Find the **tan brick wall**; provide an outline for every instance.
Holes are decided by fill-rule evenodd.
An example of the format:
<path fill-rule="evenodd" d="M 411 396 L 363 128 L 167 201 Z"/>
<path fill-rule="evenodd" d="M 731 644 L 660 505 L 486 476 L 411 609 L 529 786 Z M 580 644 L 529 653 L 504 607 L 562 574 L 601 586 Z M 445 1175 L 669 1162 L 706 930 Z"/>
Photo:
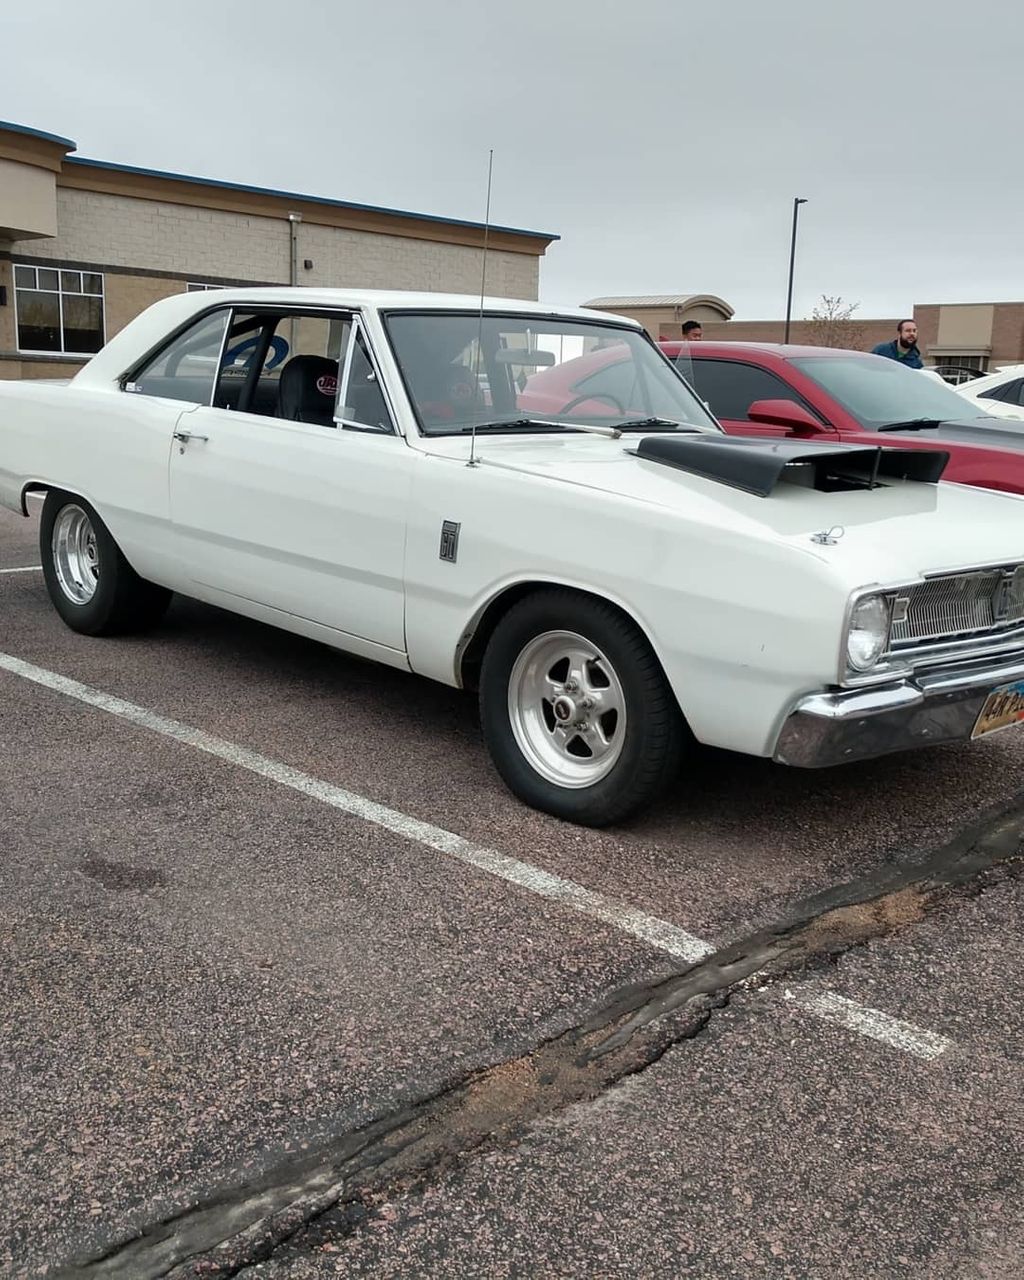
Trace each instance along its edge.
<path fill-rule="evenodd" d="M 377 234 L 303 223 L 297 229 L 298 284 L 328 287 L 391 288 L 477 294 L 480 290 L 482 251 L 474 247 Z M 536 300 L 539 288 L 539 258 L 532 255 L 488 250 L 486 288 L 489 295 Z M 305 258 L 314 261 L 311 271 L 302 267 Z"/>
<path fill-rule="evenodd" d="M 275 219 L 254 217 L 59 187 L 57 192 L 58 236 L 52 240 L 15 243 L 11 252 L 46 259 L 172 272 L 177 277 L 210 276 L 279 283 L 288 279 L 288 224 Z"/>
<path fill-rule="evenodd" d="M 998 365 L 1024 362 L 1024 303 L 1000 303 L 994 305 L 994 312 L 992 328 L 992 350 L 989 367 L 994 370 Z"/>
<path fill-rule="evenodd" d="M 926 364 L 935 362 L 929 355 L 929 351 L 938 344 L 938 338 L 941 308 L 936 305 L 920 305 L 913 308 L 913 317 L 918 327 L 918 345 Z"/>
<path fill-rule="evenodd" d="M 287 284 L 290 276 L 290 227 L 285 219 L 252 216 L 58 187 L 57 196 L 59 234 L 55 239 L 15 242 L 11 253 L 51 260 L 167 272 L 182 280 L 207 278 Z M 302 223 L 297 230 L 298 283 L 306 285 L 420 289 L 435 291 L 477 292 L 480 284 L 480 251 L 468 246 Z M 488 290 L 501 296 L 538 297 L 540 259 L 533 255 L 494 250 L 488 254 Z M 301 265 L 305 258 L 313 259 L 314 268 L 307 272 Z"/>
<path fill-rule="evenodd" d="M 992 313 L 988 333 L 960 333 L 966 350 L 973 345 L 990 345 L 989 369 L 994 370 L 998 365 L 1024 362 L 1024 302 L 985 304 L 984 311 Z M 941 342 L 945 345 L 953 345 L 948 314 L 966 311 L 980 311 L 981 307 L 966 308 L 961 304 L 928 304 L 914 307 L 914 315 L 919 331 L 919 345 L 924 353 Z"/>
<path fill-rule="evenodd" d="M 613 314 L 637 320 L 656 341 L 661 336 L 671 334 L 674 324 L 677 331 L 679 324 L 676 320 L 676 309 L 671 307 L 659 308 L 652 307 L 634 308 L 626 306 L 619 308 L 596 308 Z"/>
<path fill-rule="evenodd" d="M 105 334 L 108 340 L 151 303 L 184 290 L 188 280 L 288 283 L 291 265 L 289 225 L 286 220 L 57 187 L 58 237 L 13 242 L 9 247 L 13 257 L 85 264 L 104 273 Z M 466 245 L 303 223 L 297 224 L 297 270 L 298 284 L 340 287 L 389 288 L 478 293 L 481 279 L 481 250 Z M 81 365 L 16 358 L 12 264 L 0 259 L 0 283 L 8 283 L 9 306 L 0 310 L 0 354 L 0 377 L 70 377 Z M 491 295 L 535 299 L 539 291 L 539 256 L 493 249 L 488 255 L 486 288 Z M 169 272 L 171 277 L 120 273 L 117 269 Z M 306 258 L 314 262 L 309 272 L 301 265 Z"/>
<path fill-rule="evenodd" d="M 132 319 L 151 304 L 166 297 L 185 292 L 186 281 L 142 276 L 125 275 L 109 272 L 104 277 L 104 290 L 105 334 L 108 341 Z"/>

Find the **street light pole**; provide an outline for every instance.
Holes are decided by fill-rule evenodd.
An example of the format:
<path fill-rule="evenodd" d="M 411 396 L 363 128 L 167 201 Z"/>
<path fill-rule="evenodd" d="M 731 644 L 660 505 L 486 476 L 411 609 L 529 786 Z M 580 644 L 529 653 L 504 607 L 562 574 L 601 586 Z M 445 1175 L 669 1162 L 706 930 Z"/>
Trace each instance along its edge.
<path fill-rule="evenodd" d="M 784 337 L 783 342 L 789 344 L 793 286 L 798 212 L 799 206 L 808 202 L 802 198 L 794 198 L 793 205 L 793 215 L 788 287 Z"/>

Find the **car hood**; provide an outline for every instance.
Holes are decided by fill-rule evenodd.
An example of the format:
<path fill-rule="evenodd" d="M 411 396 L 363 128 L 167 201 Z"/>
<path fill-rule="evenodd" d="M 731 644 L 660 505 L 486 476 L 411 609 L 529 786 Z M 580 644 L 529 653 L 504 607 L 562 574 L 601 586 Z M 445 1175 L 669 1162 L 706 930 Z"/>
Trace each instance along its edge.
<path fill-rule="evenodd" d="M 912 429 L 872 434 L 883 434 L 894 446 L 906 440 L 920 441 L 939 449 L 943 442 L 1020 451 L 1024 450 L 1024 421 L 1019 428 L 1012 425 L 1013 420 L 987 415 L 945 421 L 936 428 Z"/>
<path fill-rule="evenodd" d="M 986 408 L 985 412 L 987 416 L 993 417 L 1003 420 L 1014 420 L 1019 421 L 1024 419 L 1024 406 L 1009 402 L 999 402 L 985 401 Z"/>
<path fill-rule="evenodd" d="M 931 573 L 982 565 L 1024 561 L 1024 497 L 948 483 L 890 480 L 876 488 L 829 493 L 791 483 L 778 483 L 769 496 L 760 496 L 723 482 L 637 456 L 638 436 L 608 437 L 568 433 L 541 437 L 480 436 L 475 444 L 476 470 L 481 477 L 498 472 L 546 484 L 566 484 L 594 491 L 594 519 L 614 510 L 604 501 L 655 508 L 648 520 L 682 522 L 704 528 L 719 545 L 748 538 L 786 543 L 802 554 L 830 562 L 852 586 L 903 582 Z M 420 443 L 429 454 L 465 464 L 471 455 L 468 438 L 439 437 Z M 530 499 L 523 493 L 524 512 Z M 831 540 L 819 540 L 831 530 Z"/>

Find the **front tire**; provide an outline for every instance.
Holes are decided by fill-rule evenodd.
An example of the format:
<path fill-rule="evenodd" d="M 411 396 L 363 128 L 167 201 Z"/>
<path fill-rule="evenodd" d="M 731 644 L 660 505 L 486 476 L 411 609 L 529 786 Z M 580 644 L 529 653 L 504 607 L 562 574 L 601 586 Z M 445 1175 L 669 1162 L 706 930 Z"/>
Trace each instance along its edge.
<path fill-rule="evenodd" d="M 112 635 L 148 629 L 159 621 L 171 597 L 171 591 L 142 579 L 131 567 L 93 507 L 83 499 L 53 489 L 47 493 L 40 519 L 40 551 L 45 583 L 52 603 L 64 622 L 74 631 L 93 636 Z"/>
<path fill-rule="evenodd" d="M 570 590 L 552 589 L 534 593 L 513 606 L 497 625 L 485 652 L 480 679 L 480 711 L 484 738 L 496 768 L 512 792 L 533 807 L 578 824 L 599 828 L 621 820 L 655 799 L 678 771 L 689 734 L 658 660 L 640 629 L 613 605 Z"/>

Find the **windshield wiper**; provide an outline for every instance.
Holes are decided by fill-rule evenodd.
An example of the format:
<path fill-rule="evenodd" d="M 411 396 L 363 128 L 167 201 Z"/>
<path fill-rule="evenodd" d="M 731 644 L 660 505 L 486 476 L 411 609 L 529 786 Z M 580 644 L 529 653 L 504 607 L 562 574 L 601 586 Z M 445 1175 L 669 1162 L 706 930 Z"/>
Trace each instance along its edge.
<path fill-rule="evenodd" d="M 460 428 L 460 433 L 469 434 L 501 433 L 510 429 L 528 428 L 539 429 L 546 431 L 577 431 L 593 433 L 617 439 L 622 434 L 619 427 L 602 427 L 578 422 L 559 422 L 537 418 L 524 417 L 510 420 L 499 420 L 478 424 L 469 424 Z"/>
<path fill-rule="evenodd" d="M 654 416 L 644 418 L 634 419 L 618 424 L 618 430 L 628 430 L 641 429 L 653 431 L 677 431 L 696 432 L 700 429 L 690 424 L 659 417 Z"/>
<path fill-rule="evenodd" d="M 875 429 L 881 432 L 903 430 L 914 430 L 935 428 L 941 426 L 947 420 L 921 417 L 908 420 L 889 423 L 880 426 Z"/>

